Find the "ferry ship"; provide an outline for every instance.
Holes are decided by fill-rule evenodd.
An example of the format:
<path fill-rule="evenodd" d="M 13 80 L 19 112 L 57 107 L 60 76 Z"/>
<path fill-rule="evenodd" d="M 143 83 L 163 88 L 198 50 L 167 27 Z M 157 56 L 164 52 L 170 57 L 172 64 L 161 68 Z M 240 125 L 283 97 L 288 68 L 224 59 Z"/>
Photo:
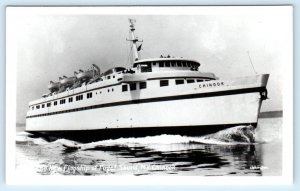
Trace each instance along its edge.
<path fill-rule="evenodd" d="M 135 19 L 129 19 L 130 23 L 129 29 L 130 35 L 129 41 L 131 45 L 133 58 L 132 64 L 130 68 L 118 67 L 111 68 L 103 73 L 97 65 L 93 65 L 87 70 L 80 70 L 71 77 L 63 76 L 56 82 L 51 81 L 48 87 L 50 93 L 44 95 L 39 99 L 30 102 L 26 118 L 26 131 L 34 135 L 54 137 L 64 137 L 84 142 L 104 139 L 110 137 L 119 137 L 161 134 L 178 134 L 195 135 L 211 133 L 227 128 L 240 125 L 250 125 L 257 127 L 258 117 L 262 103 L 267 97 L 267 85 L 269 74 L 255 75 L 223 80 L 218 78 L 214 73 L 202 72 L 200 68 L 201 64 L 195 60 L 165 56 L 148 59 L 141 59 L 139 53 L 142 43 L 135 34 Z"/>

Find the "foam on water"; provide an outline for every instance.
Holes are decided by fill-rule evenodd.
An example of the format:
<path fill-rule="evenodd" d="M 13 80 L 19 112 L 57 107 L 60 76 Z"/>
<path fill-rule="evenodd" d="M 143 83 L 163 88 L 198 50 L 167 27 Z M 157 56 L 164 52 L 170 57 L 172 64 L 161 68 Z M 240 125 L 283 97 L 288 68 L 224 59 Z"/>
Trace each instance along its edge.
<path fill-rule="evenodd" d="M 82 149 L 89 149 L 98 146 L 125 145 L 129 146 L 142 145 L 151 145 L 158 144 L 163 145 L 186 144 L 190 143 L 211 144 L 227 145 L 246 144 L 250 144 L 254 143 L 254 130 L 253 126 L 249 125 L 250 126 L 238 126 L 223 130 L 216 133 L 210 134 L 205 136 L 193 137 L 189 136 L 173 135 L 166 135 L 166 134 L 154 136 L 150 136 L 139 138 L 126 138 L 112 139 L 95 142 L 88 143 L 84 144 L 77 143 L 77 142 L 64 139 L 60 139 L 54 142 L 60 143 L 67 147 Z"/>
<path fill-rule="evenodd" d="M 17 134 L 16 139 L 16 143 L 32 143 L 38 145 L 47 144 L 49 143 L 45 140 L 41 138 L 32 138 L 27 135 L 31 135 L 29 133 L 25 132 L 20 132 L 18 133 Z"/>

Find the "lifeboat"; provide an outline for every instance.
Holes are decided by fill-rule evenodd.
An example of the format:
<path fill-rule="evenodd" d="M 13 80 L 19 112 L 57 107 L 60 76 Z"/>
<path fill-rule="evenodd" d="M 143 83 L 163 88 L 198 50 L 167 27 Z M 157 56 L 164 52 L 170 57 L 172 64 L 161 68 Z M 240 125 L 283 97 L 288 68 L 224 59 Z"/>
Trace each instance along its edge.
<path fill-rule="evenodd" d="M 103 73 L 105 74 L 102 75 L 106 76 L 104 75 L 109 75 L 115 73 L 121 72 L 127 69 L 123 67 L 115 67 L 110 69 Z"/>
<path fill-rule="evenodd" d="M 92 70 L 87 70 L 89 71 L 84 71 L 83 73 L 83 71 L 78 73 L 77 75 L 76 73 L 76 78 L 79 80 L 85 80 L 83 81 L 90 80 L 92 78 L 93 78 L 94 71 Z"/>
<path fill-rule="evenodd" d="M 60 84 L 60 82 L 54 82 L 50 81 L 50 84 L 48 86 L 49 91 L 52 93 L 59 90 Z"/>
<path fill-rule="evenodd" d="M 62 86 L 68 87 L 73 86 L 74 83 L 76 79 L 76 77 L 68 77 L 64 76 L 65 77 L 60 80 L 61 87 Z"/>

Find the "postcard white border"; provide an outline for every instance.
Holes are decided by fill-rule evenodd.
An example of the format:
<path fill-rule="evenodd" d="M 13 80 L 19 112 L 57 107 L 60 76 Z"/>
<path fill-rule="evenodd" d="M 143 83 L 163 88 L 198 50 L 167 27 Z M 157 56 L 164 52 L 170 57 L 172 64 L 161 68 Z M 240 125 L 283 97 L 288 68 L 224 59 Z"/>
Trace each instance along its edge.
<path fill-rule="evenodd" d="M 264 176 L 260 177 L 238 176 L 227 177 L 179 176 L 124 176 L 113 175 L 95 176 L 34 176 L 24 176 L 15 174 L 15 131 L 16 119 L 16 58 L 17 45 L 16 40 L 11 36 L 14 32 L 12 24 L 16 16 L 33 14 L 36 15 L 129 15 L 216 15 L 225 14 L 229 15 L 252 14 L 255 7 L 255 14 L 268 14 L 281 15 L 290 19 L 291 25 L 293 24 L 293 6 L 193 6 L 178 6 L 174 7 L 166 6 L 154 6 L 144 7 L 139 7 L 7 7 L 6 12 L 6 183 L 13 185 L 111 185 L 289 185 L 293 183 L 293 38 L 293 29 L 291 28 L 290 35 L 291 35 L 290 50 L 285 50 L 291 53 L 290 60 L 286 60 L 286 65 L 282 68 L 283 80 L 283 139 L 283 153 L 282 176 Z"/>

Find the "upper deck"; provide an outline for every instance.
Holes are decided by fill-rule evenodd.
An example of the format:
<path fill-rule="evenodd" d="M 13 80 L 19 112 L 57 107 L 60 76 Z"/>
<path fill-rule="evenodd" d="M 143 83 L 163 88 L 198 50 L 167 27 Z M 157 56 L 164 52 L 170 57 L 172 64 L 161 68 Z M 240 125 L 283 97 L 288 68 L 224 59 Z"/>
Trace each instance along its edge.
<path fill-rule="evenodd" d="M 29 106 L 52 100 L 57 98 L 64 97 L 68 95 L 73 95 L 81 93 L 89 90 L 103 88 L 117 85 L 123 83 L 130 83 L 142 81 L 152 80 L 167 79 L 188 78 L 207 79 L 212 80 L 217 78 L 213 73 L 205 73 L 195 70 L 194 66 L 199 66 L 200 64 L 196 62 L 191 60 L 181 59 L 172 59 L 147 59 L 136 62 L 133 68 L 127 69 L 119 67 L 110 69 L 105 72 L 96 80 L 91 83 L 85 82 L 80 86 L 73 89 L 66 89 L 65 91 L 58 93 L 54 93 L 47 96 L 30 102 Z"/>

